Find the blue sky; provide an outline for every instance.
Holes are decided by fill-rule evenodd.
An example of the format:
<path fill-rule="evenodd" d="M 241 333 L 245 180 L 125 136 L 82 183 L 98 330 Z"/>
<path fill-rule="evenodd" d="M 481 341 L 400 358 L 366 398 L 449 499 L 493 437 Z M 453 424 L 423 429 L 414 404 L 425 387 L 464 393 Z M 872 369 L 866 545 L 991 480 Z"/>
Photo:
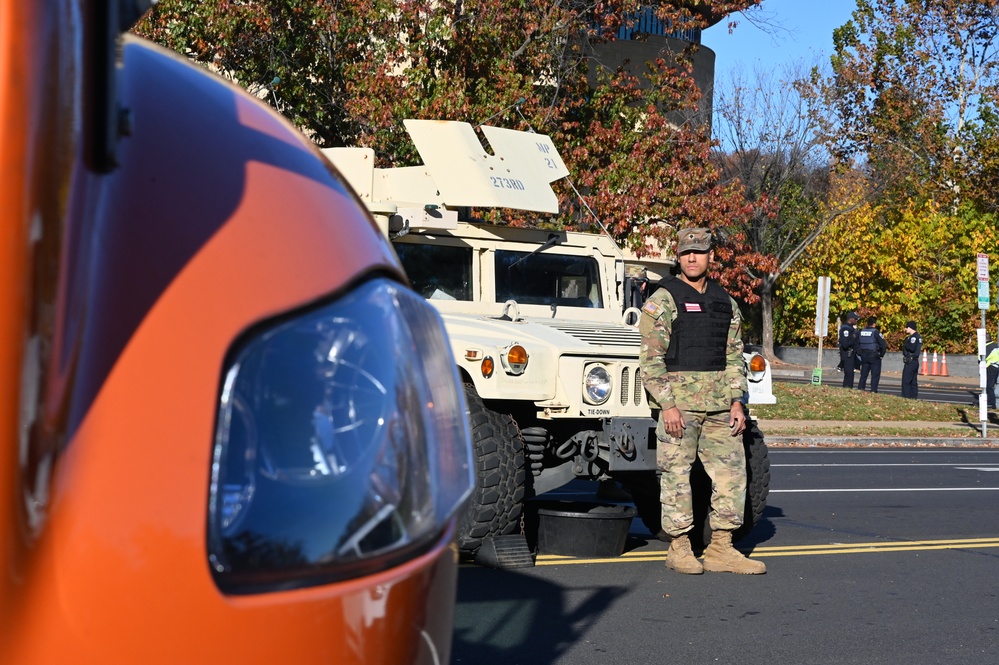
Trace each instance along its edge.
<path fill-rule="evenodd" d="M 702 33 L 702 44 L 716 53 L 715 74 L 716 84 L 728 80 L 730 71 L 741 66 L 746 77 L 752 73 L 757 62 L 767 69 L 779 72 L 782 66 L 802 61 L 807 67 L 817 63 L 818 59 L 826 63 L 832 52 L 832 31 L 847 21 L 856 6 L 855 0 L 764 0 L 755 15 L 776 27 L 768 34 L 738 14 L 730 18 L 740 22 L 732 34 L 728 34 L 728 19 Z"/>

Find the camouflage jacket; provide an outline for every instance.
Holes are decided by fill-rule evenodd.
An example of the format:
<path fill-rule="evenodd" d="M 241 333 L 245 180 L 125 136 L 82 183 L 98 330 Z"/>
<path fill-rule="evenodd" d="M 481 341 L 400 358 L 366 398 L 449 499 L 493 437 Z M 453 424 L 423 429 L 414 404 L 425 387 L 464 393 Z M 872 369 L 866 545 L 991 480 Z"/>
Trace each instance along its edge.
<path fill-rule="evenodd" d="M 644 384 L 652 399 L 664 410 L 676 406 L 682 410 L 706 412 L 728 410 L 733 400 L 740 400 L 748 389 L 741 334 L 741 316 L 737 304 L 732 300 L 733 315 L 728 334 L 725 369 L 721 371 L 699 371 L 667 372 L 663 358 L 670 343 L 672 324 L 677 315 L 675 303 L 671 294 L 664 288 L 658 288 L 643 306 L 639 327 L 642 337 L 640 356 L 640 367 Z"/>

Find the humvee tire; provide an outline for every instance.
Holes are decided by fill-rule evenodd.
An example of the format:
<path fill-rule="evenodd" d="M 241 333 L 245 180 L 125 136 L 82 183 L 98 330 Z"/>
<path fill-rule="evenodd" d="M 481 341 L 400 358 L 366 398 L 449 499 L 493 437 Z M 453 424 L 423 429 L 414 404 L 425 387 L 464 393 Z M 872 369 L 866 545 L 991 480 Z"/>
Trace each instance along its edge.
<path fill-rule="evenodd" d="M 519 530 L 525 489 L 524 444 L 518 427 L 510 415 L 496 412 L 486 406 L 471 384 L 464 384 L 472 436 L 475 485 L 458 529 L 458 547 L 463 556 L 474 556 L 484 538 L 514 533 Z"/>
<path fill-rule="evenodd" d="M 747 459 L 747 496 L 743 525 L 733 533 L 733 542 L 748 534 L 763 517 L 769 492 L 770 474 L 770 463 L 764 437 L 755 421 L 749 420 L 742 437 Z M 627 491 L 631 494 L 640 518 L 652 535 L 664 541 L 668 540 L 661 526 L 661 513 L 659 475 L 654 473 L 627 474 L 619 478 Z M 691 474 L 694 516 L 694 527 L 690 533 L 693 548 L 699 550 L 710 542 L 711 532 L 708 516 L 710 508 L 711 481 L 698 459 L 694 464 Z"/>
<path fill-rule="evenodd" d="M 733 536 L 734 540 L 740 538 L 747 534 L 762 520 L 768 499 L 770 480 L 770 462 L 767 448 L 763 434 L 755 421 L 747 420 L 747 425 L 743 434 L 743 438 L 747 461 L 747 469 L 748 473 L 746 511 L 743 525 Z"/>

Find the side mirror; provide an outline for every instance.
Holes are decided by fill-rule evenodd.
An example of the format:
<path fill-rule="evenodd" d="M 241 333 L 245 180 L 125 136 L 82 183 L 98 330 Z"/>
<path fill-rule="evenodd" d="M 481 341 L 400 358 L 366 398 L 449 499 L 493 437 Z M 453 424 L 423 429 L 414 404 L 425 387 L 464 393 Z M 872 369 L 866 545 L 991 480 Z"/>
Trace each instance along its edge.
<path fill-rule="evenodd" d="M 88 168 L 99 173 L 108 173 L 117 166 L 117 144 L 120 137 L 131 132 L 129 112 L 119 106 L 116 85 L 120 35 L 129 30 L 150 8 L 157 0 L 109 0 L 89 4 L 90 15 L 85 18 L 84 47 L 85 59 L 83 122 L 83 144 L 84 158 Z"/>

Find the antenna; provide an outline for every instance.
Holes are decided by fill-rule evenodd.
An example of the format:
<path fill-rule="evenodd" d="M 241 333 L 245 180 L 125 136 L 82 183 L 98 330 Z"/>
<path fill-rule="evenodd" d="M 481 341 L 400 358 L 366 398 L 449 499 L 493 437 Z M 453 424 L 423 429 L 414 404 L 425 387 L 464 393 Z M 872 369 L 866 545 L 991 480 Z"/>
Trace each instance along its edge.
<path fill-rule="evenodd" d="M 607 237 L 612 240 L 614 246 L 623 259 L 624 255 L 617 241 L 598 217 L 586 201 L 575 185 L 570 174 L 565 176 L 565 180 L 576 195 L 579 201 L 593 220 Z M 532 133 L 537 133 L 529 121 L 520 110 L 520 104 L 524 101 L 522 97 L 518 102 L 511 106 L 515 107 L 518 114 L 529 128 Z"/>
<path fill-rule="evenodd" d="M 522 118 L 524 117 L 520 110 L 520 105 L 525 103 L 526 99 L 524 97 L 520 97 L 517 101 L 494 114 L 476 125 L 477 129 L 491 120 L 505 113 L 512 108 L 516 108 L 517 112 Z M 534 132 L 533 127 L 530 131 Z M 530 123 L 527 124 L 530 128 Z"/>

